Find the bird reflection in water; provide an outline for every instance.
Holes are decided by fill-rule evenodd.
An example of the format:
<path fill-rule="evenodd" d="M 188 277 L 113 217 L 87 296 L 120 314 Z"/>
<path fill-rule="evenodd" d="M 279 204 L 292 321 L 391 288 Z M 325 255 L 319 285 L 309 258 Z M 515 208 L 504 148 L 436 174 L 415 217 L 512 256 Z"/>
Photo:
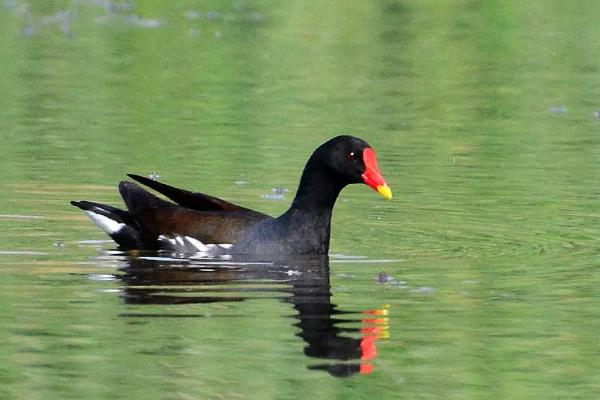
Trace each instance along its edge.
<path fill-rule="evenodd" d="M 317 259 L 260 264 L 231 262 L 219 260 L 203 261 L 138 256 L 128 257 L 118 277 L 124 284 L 122 297 L 126 304 L 164 304 L 168 305 L 243 301 L 256 298 L 256 292 L 272 292 L 275 298 L 290 303 L 298 313 L 292 317 L 299 321 L 295 324 L 300 330 L 297 334 L 306 344 L 304 352 L 308 357 L 319 359 L 309 369 L 326 371 L 335 377 L 347 377 L 358 373 L 367 374 L 373 370 L 372 363 L 376 356 L 376 340 L 388 337 L 388 312 L 386 307 L 358 312 L 340 310 L 332 303 L 329 278 L 329 261 L 327 257 Z M 156 316 L 156 314 L 136 314 L 122 314 L 126 317 Z M 358 322 L 355 314 L 360 314 L 360 327 L 351 327 Z M 248 285 L 231 287 L 241 283 Z"/>

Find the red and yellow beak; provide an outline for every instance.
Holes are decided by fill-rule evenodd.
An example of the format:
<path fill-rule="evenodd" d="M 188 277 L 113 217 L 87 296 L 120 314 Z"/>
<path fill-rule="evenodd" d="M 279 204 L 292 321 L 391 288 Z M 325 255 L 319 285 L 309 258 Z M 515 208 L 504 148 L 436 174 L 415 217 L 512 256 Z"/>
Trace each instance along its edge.
<path fill-rule="evenodd" d="M 383 197 L 388 200 L 392 200 L 392 193 L 390 187 L 386 183 L 379 170 L 377 165 L 375 153 L 373 149 L 368 147 L 363 150 L 363 162 L 365 166 L 365 170 L 361 176 L 364 183 L 376 191 Z"/>

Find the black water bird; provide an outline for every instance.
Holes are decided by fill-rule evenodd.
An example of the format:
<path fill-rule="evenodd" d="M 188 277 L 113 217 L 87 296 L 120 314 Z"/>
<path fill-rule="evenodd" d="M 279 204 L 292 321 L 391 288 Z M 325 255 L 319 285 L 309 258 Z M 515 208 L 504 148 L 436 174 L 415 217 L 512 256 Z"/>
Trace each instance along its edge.
<path fill-rule="evenodd" d="M 391 191 L 378 169 L 374 150 L 362 139 L 346 135 L 333 138 L 317 148 L 306 163 L 295 197 L 289 209 L 277 218 L 201 193 L 179 189 L 139 175 L 129 174 L 131 178 L 169 198 L 172 202 L 160 198 L 150 193 L 135 183 L 124 181 L 119 183 L 119 191 L 127 207 L 123 210 L 107 205 L 86 201 L 74 201 L 70 203 L 80 208 L 124 250 L 137 249 L 155 250 L 163 248 L 202 251 L 208 250 L 246 255 L 320 255 L 328 253 L 332 212 L 336 200 L 341 190 L 349 184 L 364 183 L 387 199 L 392 199 Z"/>

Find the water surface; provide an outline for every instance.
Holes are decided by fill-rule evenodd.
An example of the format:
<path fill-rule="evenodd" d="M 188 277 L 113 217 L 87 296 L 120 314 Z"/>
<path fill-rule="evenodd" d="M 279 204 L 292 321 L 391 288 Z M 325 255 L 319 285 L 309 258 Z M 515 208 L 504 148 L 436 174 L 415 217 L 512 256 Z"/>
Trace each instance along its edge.
<path fill-rule="evenodd" d="M 364 2 L 181 1 L 171 4 L 85 0 L 38 2 L 7 0 L 0 4 L 0 138 L 0 264 L 0 357 L 0 398 L 206 398 L 434 398 L 587 399 L 600 397 L 598 232 L 600 183 L 599 10 L 592 2 L 531 1 L 524 4 L 497 2 L 386 1 Z M 116 185 L 127 173 L 158 174 L 163 182 L 205 192 L 275 215 L 284 211 L 292 198 L 303 163 L 318 144 L 342 132 L 364 137 L 377 151 L 379 164 L 396 197 L 387 203 L 363 185 L 345 189 L 335 209 L 330 259 L 298 272 L 307 263 L 263 266 L 233 265 L 217 260 L 171 260 L 169 255 L 122 255 L 68 200 L 83 198 L 120 205 Z"/>

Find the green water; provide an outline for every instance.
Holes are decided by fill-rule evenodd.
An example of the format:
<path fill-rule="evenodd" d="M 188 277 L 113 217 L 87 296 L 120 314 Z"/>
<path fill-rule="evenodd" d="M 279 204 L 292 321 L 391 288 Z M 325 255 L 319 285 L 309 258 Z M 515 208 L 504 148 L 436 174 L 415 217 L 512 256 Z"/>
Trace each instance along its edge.
<path fill-rule="evenodd" d="M 600 399 L 600 164 L 600 38 L 598 1 L 527 1 L 245 1 L 111 2 L 99 0 L 43 1 L 4 0 L 0 7 L 0 355 L 0 399 L 268 399 L 321 398 L 350 399 Z M 259 277 L 243 269 L 211 271 L 212 266 L 132 259 L 110 253 L 113 247 L 82 213 L 67 203 L 74 198 L 120 204 L 115 185 L 129 172 L 147 175 L 155 171 L 163 182 L 202 191 L 275 215 L 287 209 L 305 159 L 318 144 L 339 133 L 350 133 L 366 139 L 377 151 L 380 168 L 396 195 L 387 203 L 363 185 L 346 188 L 335 207 L 329 277 L 297 278 L 279 270 Z M 374 359 L 340 361 L 304 353 L 324 333 L 310 325 L 315 319 L 325 323 L 333 344 L 364 338 L 370 310 L 386 308 L 389 314 L 373 325 L 381 329 Z M 373 371 L 341 378 L 315 366 L 360 365 Z M 303 295 L 329 311 L 303 310 Z M 270 198 L 274 187 L 289 189 L 282 200 Z"/>

